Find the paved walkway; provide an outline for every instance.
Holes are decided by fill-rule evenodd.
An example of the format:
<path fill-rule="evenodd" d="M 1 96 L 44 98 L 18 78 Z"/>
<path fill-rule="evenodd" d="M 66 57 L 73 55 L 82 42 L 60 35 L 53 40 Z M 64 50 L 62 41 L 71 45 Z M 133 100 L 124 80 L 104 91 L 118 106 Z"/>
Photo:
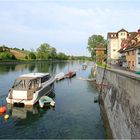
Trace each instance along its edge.
<path fill-rule="evenodd" d="M 139 79 L 140 81 L 140 75 L 136 74 L 135 75 L 135 71 L 130 70 L 126 68 L 116 65 L 111 65 L 111 69 L 114 71 L 121 73 L 128 76 L 132 77 L 136 79 Z"/>

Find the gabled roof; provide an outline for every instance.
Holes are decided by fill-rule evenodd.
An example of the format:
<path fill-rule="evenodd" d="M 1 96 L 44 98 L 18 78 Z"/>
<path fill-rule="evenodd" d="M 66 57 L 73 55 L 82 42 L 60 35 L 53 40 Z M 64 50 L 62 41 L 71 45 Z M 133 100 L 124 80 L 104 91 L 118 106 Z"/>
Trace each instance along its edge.
<path fill-rule="evenodd" d="M 117 33 L 122 32 L 127 32 L 128 34 L 128 31 L 122 28 L 122 29 L 117 32 Z"/>
<path fill-rule="evenodd" d="M 117 39 L 118 38 L 118 34 L 119 32 L 126 32 L 131 35 L 127 37 L 133 37 L 137 35 L 137 32 L 128 32 L 128 31 L 126 31 L 125 29 L 122 28 L 121 30 L 118 31 L 118 32 L 109 32 L 107 33 L 107 39 Z M 114 36 L 116 34 L 116 36 Z M 113 36 L 112 36 L 113 35 Z"/>

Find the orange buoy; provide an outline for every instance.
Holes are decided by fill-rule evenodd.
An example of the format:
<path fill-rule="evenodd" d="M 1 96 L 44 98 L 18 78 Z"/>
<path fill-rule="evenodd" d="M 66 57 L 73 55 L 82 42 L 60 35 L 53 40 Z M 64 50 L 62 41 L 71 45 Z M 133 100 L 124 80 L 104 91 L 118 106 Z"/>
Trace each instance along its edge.
<path fill-rule="evenodd" d="M 2 106 L 1 108 L 0 106 L 0 113 L 5 113 L 7 109 L 6 110 L 6 106 Z"/>

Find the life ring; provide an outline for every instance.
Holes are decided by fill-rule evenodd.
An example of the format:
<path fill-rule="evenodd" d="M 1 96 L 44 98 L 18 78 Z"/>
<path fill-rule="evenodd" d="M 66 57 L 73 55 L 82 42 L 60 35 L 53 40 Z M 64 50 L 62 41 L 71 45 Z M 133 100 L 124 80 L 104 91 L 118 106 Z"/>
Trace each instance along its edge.
<path fill-rule="evenodd" d="M 0 113 L 5 113 L 7 109 L 6 110 L 6 106 L 2 106 L 1 108 L 0 106 Z"/>

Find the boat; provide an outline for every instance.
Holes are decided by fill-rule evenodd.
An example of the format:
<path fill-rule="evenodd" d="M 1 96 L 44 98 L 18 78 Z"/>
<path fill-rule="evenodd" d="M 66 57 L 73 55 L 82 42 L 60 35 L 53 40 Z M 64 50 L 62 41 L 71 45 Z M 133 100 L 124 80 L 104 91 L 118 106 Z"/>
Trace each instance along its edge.
<path fill-rule="evenodd" d="M 9 91 L 8 95 L 6 99 L 7 103 L 11 104 L 15 105 L 14 104 L 18 105 L 19 104 L 23 104 L 23 106 L 33 106 L 43 95 L 47 95 L 50 94 L 53 89 L 54 85 L 55 78 L 53 77 L 48 73 L 28 73 L 30 74 L 25 74 L 18 77 L 15 81 L 12 87 Z"/>
<path fill-rule="evenodd" d="M 82 64 L 82 69 L 85 70 L 86 70 L 87 66 L 87 64 L 85 63 Z"/>
<path fill-rule="evenodd" d="M 48 105 L 55 106 L 55 101 L 54 103 L 53 99 L 48 96 L 42 96 L 39 100 L 39 104 L 42 109 L 45 105 Z"/>
<path fill-rule="evenodd" d="M 56 81 L 57 81 L 61 80 L 65 78 L 65 74 L 62 72 L 60 73 L 55 76 Z"/>
<path fill-rule="evenodd" d="M 75 76 L 76 76 L 76 72 L 74 71 L 69 71 L 69 72 L 65 74 L 66 79 L 67 78 L 71 78 Z"/>

